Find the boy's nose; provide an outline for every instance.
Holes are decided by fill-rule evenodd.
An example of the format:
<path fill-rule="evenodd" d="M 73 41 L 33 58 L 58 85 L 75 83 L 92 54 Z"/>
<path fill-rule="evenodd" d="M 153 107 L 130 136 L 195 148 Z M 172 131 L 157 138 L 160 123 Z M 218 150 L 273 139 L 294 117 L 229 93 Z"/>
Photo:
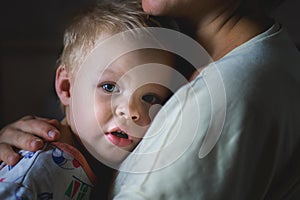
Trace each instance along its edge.
<path fill-rule="evenodd" d="M 120 117 L 122 117 L 128 120 L 131 120 L 139 125 L 144 126 L 149 125 L 150 121 L 149 115 L 146 111 L 142 104 L 140 103 L 138 99 L 135 99 L 131 98 L 128 102 L 127 100 L 127 104 L 117 105 L 116 114 Z"/>
<path fill-rule="evenodd" d="M 134 121 L 138 121 L 140 119 L 140 115 L 139 112 L 132 111 L 134 112 L 130 111 L 130 115 L 132 120 Z"/>
<path fill-rule="evenodd" d="M 130 119 L 134 121 L 138 121 L 140 119 L 140 115 L 138 111 L 136 109 L 128 107 L 130 106 L 128 105 L 122 105 L 124 106 L 118 105 L 118 108 L 116 110 L 116 114 L 120 117 L 124 117 L 126 119 Z"/>

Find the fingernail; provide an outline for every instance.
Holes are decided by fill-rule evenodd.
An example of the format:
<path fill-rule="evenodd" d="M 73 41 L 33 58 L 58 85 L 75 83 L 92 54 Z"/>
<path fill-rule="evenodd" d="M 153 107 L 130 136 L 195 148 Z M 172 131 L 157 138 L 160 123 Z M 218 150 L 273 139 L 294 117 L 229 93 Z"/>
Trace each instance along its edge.
<path fill-rule="evenodd" d="M 37 148 L 41 148 L 43 145 L 43 141 L 40 139 L 33 139 L 30 144 L 31 148 L 33 149 Z"/>
<path fill-rule="evenodd" d="M 50 138 L 54 138 L 55 137 L 57 133 L 53 130 L 51 130 L 47 133 Z"/>

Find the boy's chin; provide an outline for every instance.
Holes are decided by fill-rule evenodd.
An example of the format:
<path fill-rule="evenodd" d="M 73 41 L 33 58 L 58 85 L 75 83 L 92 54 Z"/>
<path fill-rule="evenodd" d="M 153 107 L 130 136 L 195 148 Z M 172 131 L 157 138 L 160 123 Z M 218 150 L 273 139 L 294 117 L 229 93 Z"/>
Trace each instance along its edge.
<path fill-rule="evenodd" d="M 109 167 L 114 169 L 118 169 L 119 168 L 121 164 L 131 152 L 121 149 L 117 147 L 117 148 L 108 154 L 106 155 L 100 155 L 94 156 L 94 158 L 103 164 L 108 166 Z"/>

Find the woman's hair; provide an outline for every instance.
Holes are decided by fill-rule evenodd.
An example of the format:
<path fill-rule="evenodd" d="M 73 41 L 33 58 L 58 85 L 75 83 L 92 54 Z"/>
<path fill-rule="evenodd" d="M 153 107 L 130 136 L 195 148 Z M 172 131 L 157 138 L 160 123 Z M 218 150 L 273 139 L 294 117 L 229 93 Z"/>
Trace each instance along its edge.
<path fill-rule="evenodd" d="M 104 33 L 113 34 L 132 29 L 146 27 L 161 26 L 160 22 L 144 13 L 141 5 L 141 1 L 137 0 L 103 0 L 96 4 L 86 8 L 78 13 L 64 33 L 63 49 L 60 57 L 58 61 L 60 65 L 65 65 L 66 69 L 72 72 L 76 67 L 81 65 L 87 55 L 94 46 L 98 38 Z"/>
<path fill-rule="evenodd" d="M 256 12 L 258 11 L 262 13 L 268 14 L 274 9 L 281 4 L 284 0 L 240 0 L 240 8 L 244 14 L 251 14 L 251 12 Z"/>
<path fill-rule="evenodd" d="M 272 10 L 281 4 L 284 0 L 260 0 L 262 1 L 258 1 L 260 6 L 266 11 L 268 12 Z"/>

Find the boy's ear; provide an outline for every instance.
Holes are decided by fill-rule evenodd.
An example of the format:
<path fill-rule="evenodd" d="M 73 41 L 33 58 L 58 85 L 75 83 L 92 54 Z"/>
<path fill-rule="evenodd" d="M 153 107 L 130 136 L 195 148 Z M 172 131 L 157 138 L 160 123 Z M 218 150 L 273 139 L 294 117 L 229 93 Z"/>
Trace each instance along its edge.
<path fill-rule="evenodd" d="M 65 67 L 65 65 L 61 65 L 57 68 L 56 72 L 55 87 L 58 96 L 62 104 L 66 106 L 70 104 L 71 94 L 70 89 L 71 91 L 70 78 L 69 74 Z"/>

